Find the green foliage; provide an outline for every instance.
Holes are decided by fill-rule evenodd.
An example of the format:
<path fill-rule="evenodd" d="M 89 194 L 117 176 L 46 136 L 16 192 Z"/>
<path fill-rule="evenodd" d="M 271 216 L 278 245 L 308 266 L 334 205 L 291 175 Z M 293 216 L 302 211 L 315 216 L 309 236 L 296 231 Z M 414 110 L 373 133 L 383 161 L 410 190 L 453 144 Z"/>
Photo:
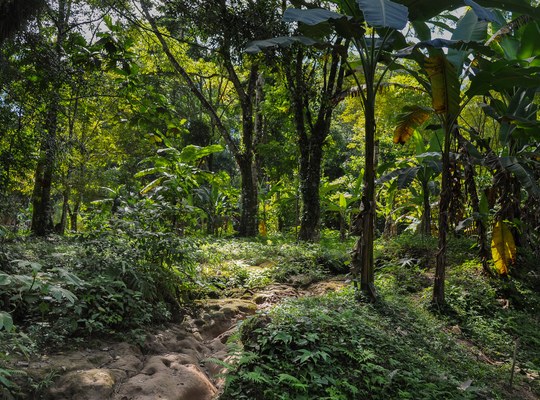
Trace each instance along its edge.
<path fill-rule="evenodd" d="M 255 398 L 276 399 L 375 399 L 398 398 L 433 399 L 437 398 L 454 399 L 476 398 L 481 392 L 488 393 L 489 389 L 470 386 L 465 391 L 458 388 L 464 381 L 482 376 L 486 371 L 453 342 L 428 315 L 413 310 L 401 301 L 381 303 L 375 306 L 356 304 L 349 289 L 341 293 L 315 298 L 306 298 L 288 302 L 275 308 L 268 317 L 258 316 L 246 321 L 241 328 L 241 336 L 244 348 L 240 361 L 228 375 L 223 399 L 251 399 Z"/>
<path fill-rule="evenodd" d="M 338 237 L 326 237 L 321 244 L 297 243 L 291 243 L 288 237 L 275 236 L 270 239 L 249 240 L 241 239 L 216 239 L 201 245 L 198 251 L 198 260 L 203 266 L 203 274 L 210 284 L 209 290 L 215 289 L 228 290 L 240 287 L 252 289 L 262 287 L 273 281 L 304 285 L 320 280 L 329 275 L 348 272 L 348 260 L 347 243 L 341 243 Z"/>

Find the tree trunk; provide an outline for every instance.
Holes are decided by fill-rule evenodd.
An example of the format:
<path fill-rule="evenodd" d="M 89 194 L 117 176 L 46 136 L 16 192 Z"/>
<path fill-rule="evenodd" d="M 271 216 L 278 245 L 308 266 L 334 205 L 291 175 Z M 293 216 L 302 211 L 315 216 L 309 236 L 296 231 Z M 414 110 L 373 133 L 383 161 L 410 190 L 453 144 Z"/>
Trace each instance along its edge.
<path fill-rule="evenodd" d="M 478 236 L 477 240 L 478 248 L 478 252 L 484 272 L 490 276 L 494 276 L 489 267 L 488 262 L 490 256 L 487 244 L 487 231 L 484 220 L 487 217 L 482 215 L 482 211 L 480 208 L 480 202 L 475 180 L 475 172 L 473 163 L 470 155 L 467 150 L 465 139 L 460 135 L 458 135 L 461 151 L 465 155 L 464 174 L 466 191 L 469 197 L 472 211 L 475 216 L 475 223 Z"/>
<path fill-rule="evenodd" d="M 375 200 L 375 135 L 376 129 L 374 103 L 372 104 L 366 104 L 365 113 L 366 122 L 365 161 L 365 175 L 364 196 L 366 200 L 367 210 L 363 228 L 362 242 L 362 246 L 364 250 L 362 256 L 362 269 L 361 274 L 360 289 L 363 294 L 372 300 L 376 299 L 376 294 L 374 286 L 374 261 L 373 257 L 374 241 L 375 209 L 376 205 Z"/>
<path fill-rule="evenodd" d="M 446 122 L 445 127 L 444 149 L 442 156 L 442 171 L 441 194 L 439 204 L 439 232 L 438 251 L 436 257 L 436 268 L 434 282 L 432 302 L 438 306 L 443 306 L 445 302 L 445 283 L 446 261 L 447 240 L 448 226 L 448 216 L 452 193 L 450 163 L 450 148 L 451 126 Z"/>
<path fill-rule="evenodd" d="M 314 242 L 319 240 L 320 236 L 320 199 L 319 192 L 321 176 L 322 144 L 319 140 L 314 140 L 317 138 L 312 137 L 306 150 L 301 150 L 300 180 L 301 184 L 302 209 L 300 229 L 298 239 L 303 241 Z"/>
<path fill-rule="evenodd" d="M 41 148 L 41 155 L 36 167 L 35 178 L 32 200 L 33 209 L 31 229 L 32 233 L 37 236 L 44 236 L 52 232 L 54 227 L 52 217 L 51 191 L 55 161 L 58 100 L 57 95 L 52 101 L 47 119 L 47 124 L 46 129 L 43 133 Z"/>
<path fill-rule="evenodd" d="M 70 228 L 72 232 L 77 232 L 78 230 L 78 217 L 80 206 L 81 200 L 79 196 L 76 201 L 70 214 Z"/>
<path fill-rule="evenodd" d="M 244 237 L 252 237 L 257 236 L 258 232 L 258 198 L 257 175 L 254 166 L 253 157 L 246 156 L 245 158 L 238 162 L 242 181 L 241 210 L 241 217 L 239 231 L 239 236 Z"/>
<path fill-rule="evenodd" d="M 421 234 L 425 236 L 431 236 L 431 215 L 430 196 L 429 189 L 427 180 L 426 182 L 422 182 L 423 206 L 423 210 L 421 224 Z"/>
<path fill-rule="evenodd" d="M 61 234 L 59 235 L 64 235 L 67 226 L 67 222 L 69 210 L 69 203 L 70 191 L 69 187 L 64 190 L 63 194 L 63 198 L 61 218 L 59 223 L 55 229 L 56 233 Z"/>
<path fill-rule="evenodd" d="M 374 261 L 373 256 L 374 242 L 375 204 L 375 136 L 376 128 L 374 106 L 374 101 L 365 101 L 365 129 L 366 133 L 365 146 L 365 169 L 363 195 L 361 201 L 360 212 L 354 221 L 353 234 L 360 235 L 352 251 L 351 268 L 355 285 L 358 289 L 358 275 L 360 278 L 360 290 L 362 295 L 373 301 L 376 299 L 376 293 L 374 285 Z M 366 95 L 369 99 L 371 92 Z"/>

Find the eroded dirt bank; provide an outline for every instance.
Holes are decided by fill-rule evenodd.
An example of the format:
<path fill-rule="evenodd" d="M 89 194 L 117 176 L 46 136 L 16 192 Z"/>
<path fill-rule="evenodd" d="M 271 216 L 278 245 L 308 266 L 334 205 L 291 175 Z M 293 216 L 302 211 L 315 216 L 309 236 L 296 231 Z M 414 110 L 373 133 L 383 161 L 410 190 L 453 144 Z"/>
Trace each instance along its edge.
<path fill-rule="evenodd" d="M 273 285 L 255 293 L 246 293 L 240 298 L 213 299 L 201 301 L 196 316 L 186 317 L 181 323 L 171 324 L 159 331 L 149 334 L 144 344 L 140 346 L 122 342 L 104 344 L 97 348 L 90 348 L 64 353 L 51 354 L 18 366 L 38 380 L 53 371 L 59 375 L 48 391 L 48 398 L 52 400 L 192 400 L 210 400 L 217 397 L 223 384 L 222 367 L 206 360 L 210 358 L 225 360 L 227 356 L 226 341 L 237 328 L 238 322 L 259 310 L 268 308 L 285 298 L 320 294 L 342 287 L 345 283 L 340 280 L 330 280 L 313 284 L 303 291 L 291 285 Z"/>

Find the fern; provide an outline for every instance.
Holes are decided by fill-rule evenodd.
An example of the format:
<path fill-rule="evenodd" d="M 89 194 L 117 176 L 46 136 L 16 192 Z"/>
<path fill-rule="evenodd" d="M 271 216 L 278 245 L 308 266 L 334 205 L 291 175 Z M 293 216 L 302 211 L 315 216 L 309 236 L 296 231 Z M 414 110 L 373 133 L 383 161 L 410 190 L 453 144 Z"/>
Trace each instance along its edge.
<path fill-rule="evenodd" d="M 244 376 L 242 377 L 249 381 L 255 383 L 268 383 L 269 381 L 268 377 L 264 374 L 260 368 L 255 368 L 255 370 L 254 371 L 250 371 L 242 375 Z"/>

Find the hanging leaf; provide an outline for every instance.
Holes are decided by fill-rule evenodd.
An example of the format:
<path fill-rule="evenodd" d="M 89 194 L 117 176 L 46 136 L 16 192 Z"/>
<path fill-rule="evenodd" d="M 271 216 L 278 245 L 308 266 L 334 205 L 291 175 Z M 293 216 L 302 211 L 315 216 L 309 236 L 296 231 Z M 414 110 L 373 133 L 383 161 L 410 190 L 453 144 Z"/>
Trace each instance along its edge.
<path fill-rule="evenodd" d="M 289 47 L 297 42 L 306 46 L 312 46 L 316 44 L 322 45 L 320 42 L 311 38 L 303 36 L 292 36 L 290 37 L 278 37 L 265 40 L 260 40 L 249 42 L 245 50 L 248 54 L 254 54 L 269 48 L 280 47 Z"/>
<path fill-rule="evenodd" d="M 423 124 L 429 118 L 430 114 L 433 110 L 429 108 L 420 106 L 406 106 L 398 117 L 398 126 L 395 128 L 393 141 L 396 144 L 404 144 L 411 138 L 416 128 Z"/>
<path fill-rule="evenodd" d="M 507 225 L 501 221 L 497 221 L 493 229 L 491 246 L 493 259 L 496 268 L 500 275 L 507 275 L 510 267 L 514 264 L 516 257 L 516 246 L 511 232 Z"/>
<path fill-rule="evenodd" d="M 399 174 L 397 179 L 398 185 L 398 189 L 404 189 L 410 186 L 414 179 L 417 175 L 421 167 L 417 166 L 416 167 L 412 167 L 405 169 L 400 175 Z"/>
<path fill-rule="evenodd" d="M 460 86 L 458 76 L 455 68 L 447 59 L 443 53 L 435 56 L 426 58 L 424 66 L 431 83 L 432 91 L 432 105 L 436 113 L 440 114 L 444 114 L 448 116 L 456 116 L 459 114 L 460 102 Z"/>
<path fill-rule="evenodd" d="M 404 29 L 408 21 L 408 9 L 406 6 L 387 0 L 357 0 L 357 2 L 364 15 L 365 20 L 370 26 L 379 28 L 381 27 L 392 28 L 398 30 Z"/>
<path fill-rule="evenodd" d="M 500 162 L 503 167 L 517 178 L 522 186 L 533 196 L 540 196 L 540 188 L 537 183 L 535 177 L 534 173 L 526 168 L 524 164 L 521 160 L 516 157 L 510 156 L 500 157 Z"/>

